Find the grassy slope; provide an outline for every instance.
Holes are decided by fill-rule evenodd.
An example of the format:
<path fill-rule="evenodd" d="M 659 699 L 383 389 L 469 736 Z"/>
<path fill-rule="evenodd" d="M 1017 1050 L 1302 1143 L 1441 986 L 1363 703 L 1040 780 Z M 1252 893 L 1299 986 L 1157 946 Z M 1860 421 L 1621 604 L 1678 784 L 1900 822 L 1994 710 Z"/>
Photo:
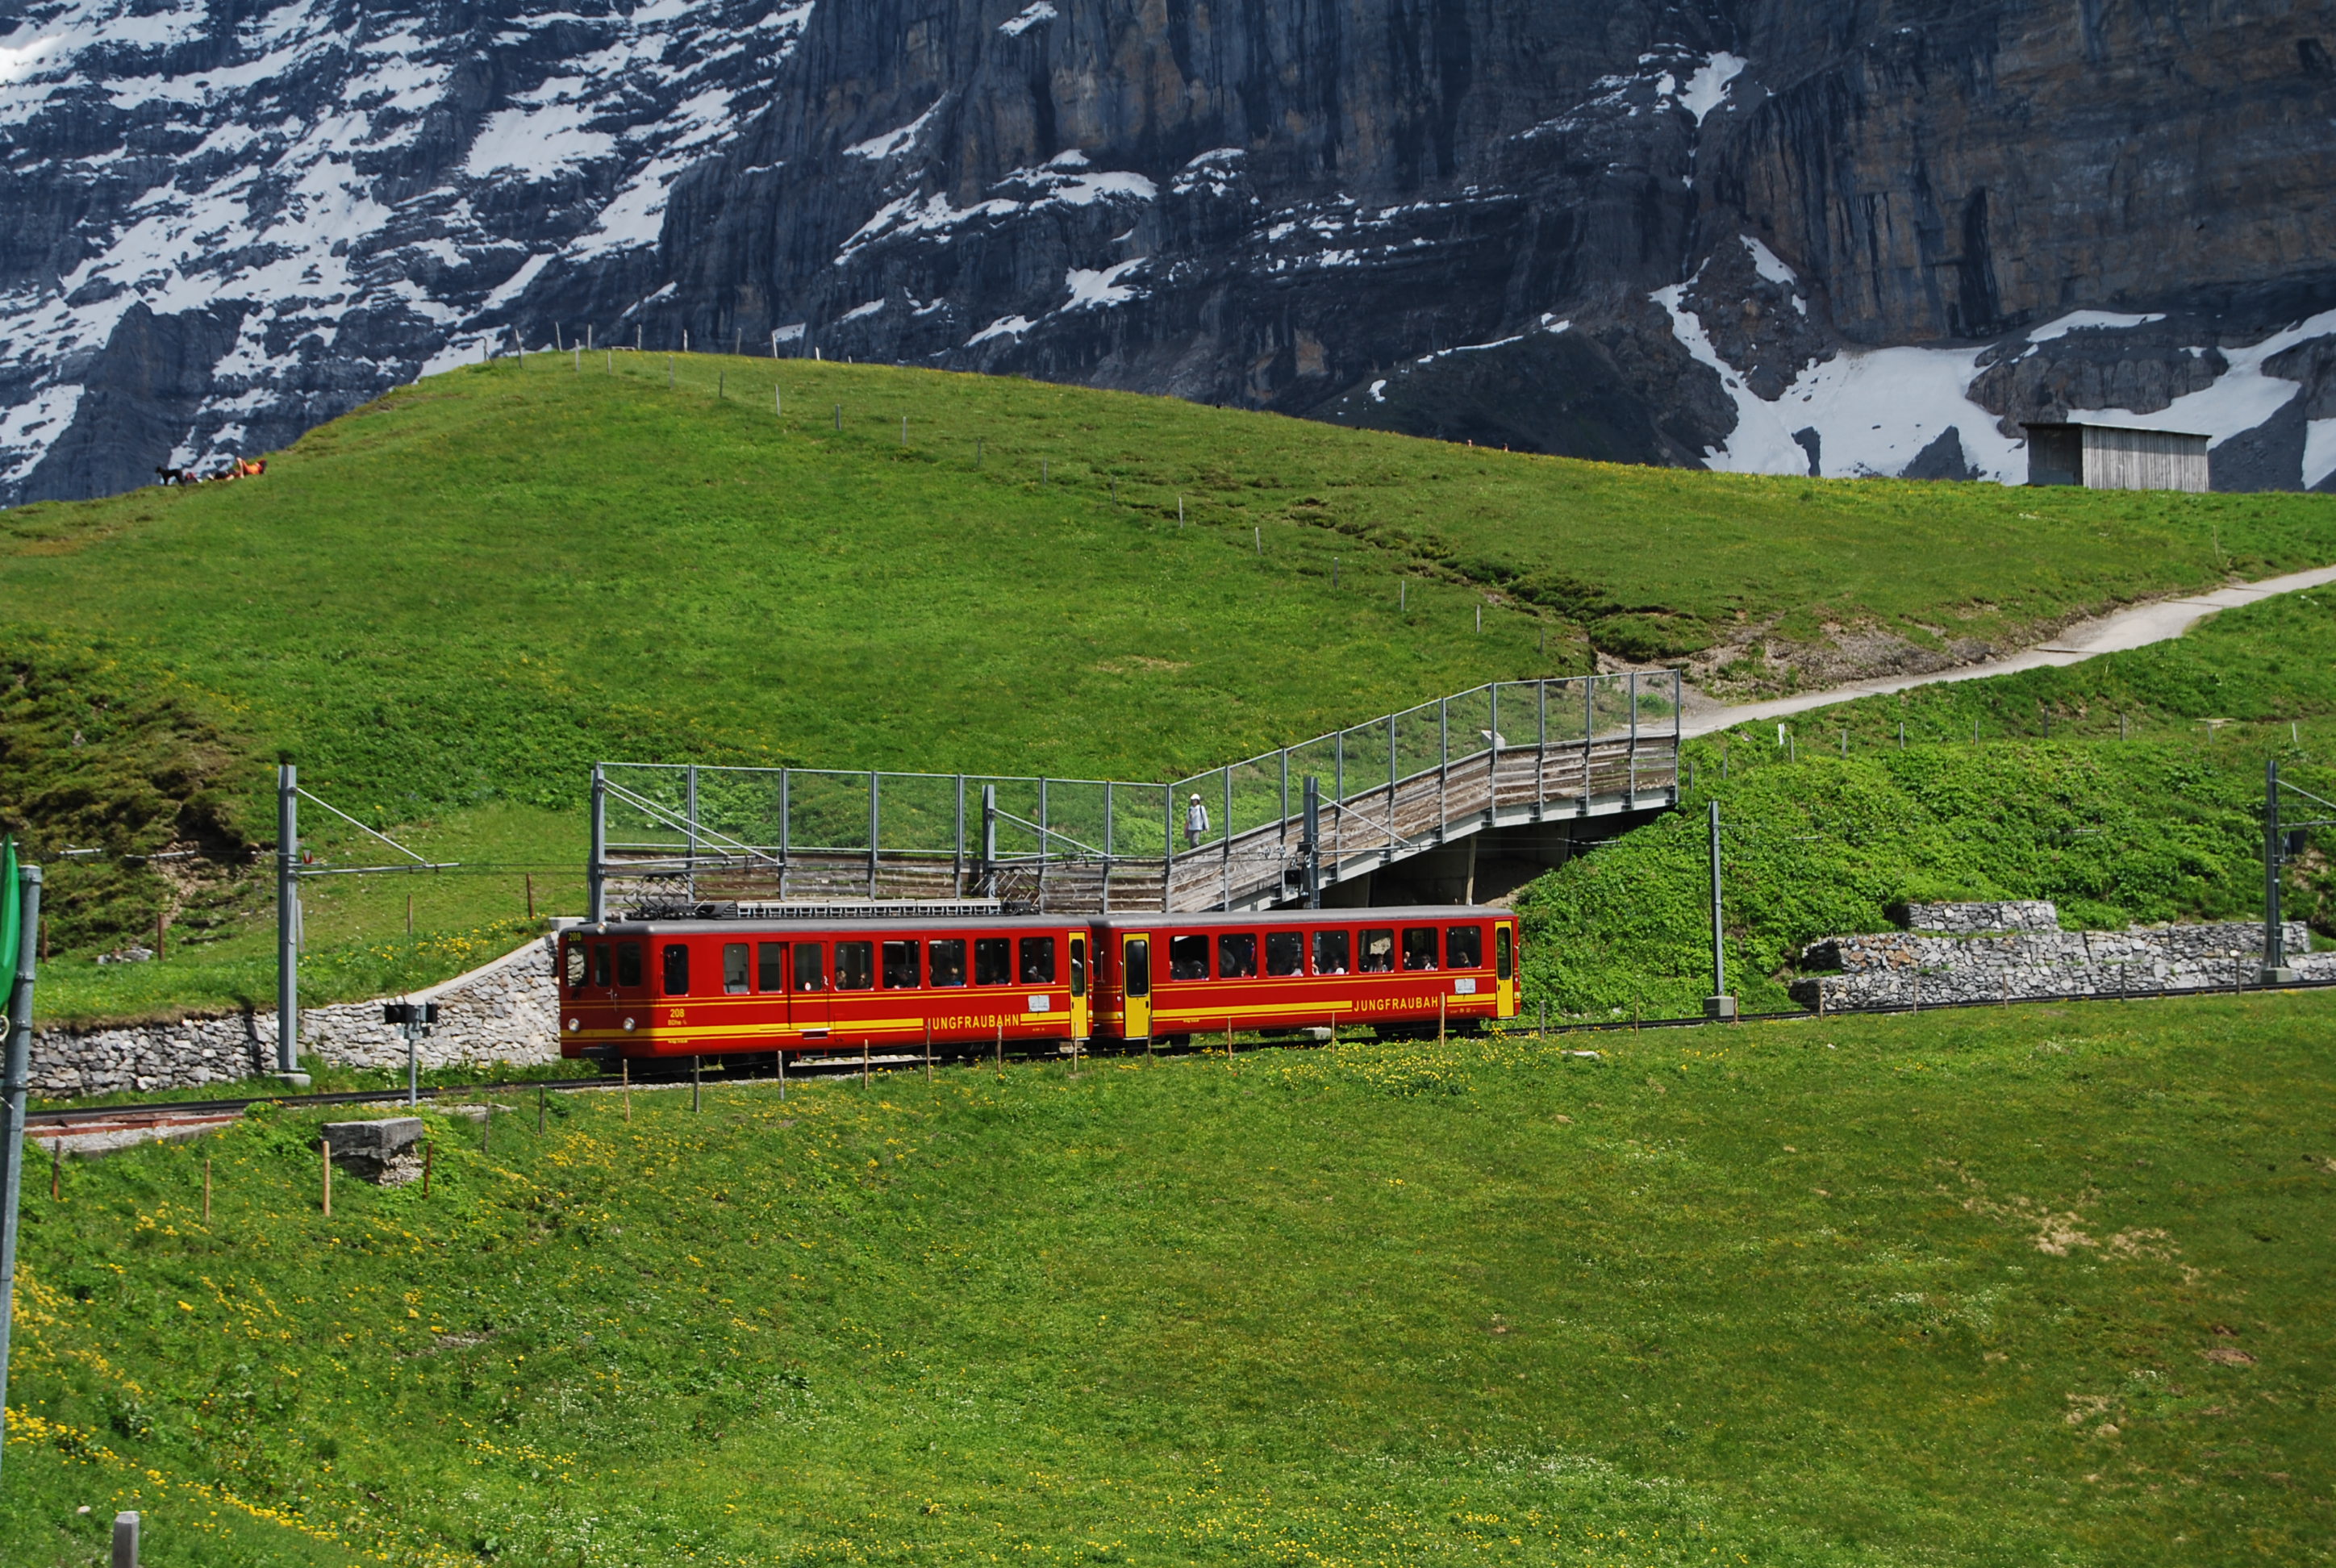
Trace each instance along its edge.
<path fill-rule="evenodd" d="M 1124 1064 L 849 1084 L 715 1090 L 694 1118 L 685 1092 L 578 1097 L 538 1137 L 530 1116 L 500 1118 L 490 1159 L 472 1123 L 441 1123 L 433 1196 L 339 1183 L 333 1220 L 315 1213 L 315 1156 L 298 1120 L 252 1122 L 202 1147 L 148 1148 L 66 1173 L 67 1202 L 32 1203 L 18 1376 L 44 1418 L 89 1433 L 122 1457 L 65 1485 L 0 1492 L 0 1558 L 24 1563 L 74 1499 L 113 1506 L 109 1486 L 211 1484 L 393 1563 L 1049 1563 L 2085 1564 L 2326 1562 L 2336 1466 L 2322 1410 L 2332 1203 L 2324 996 L 1993 1011 L 1610 1037 L 1594 1065 L 1536 1045 L 1338 1050 Z M 205 1562 L 183 1505 L 157 1503 L 150 1562 Z M 219 1181 L 213 1221 L 197 1213 L 204 1155 Z"/>
<path fill-rule="evenodd" d="M 1749 1008 L 1790 1008 L 1778 978 L 1806 942 L 1839 931 L 1888 930 L 1888 906 L 1905 899 L 2055 899 L 2067 923 L 2099 928 L 2171 920 L 2260 918 L 2263 762 L 2276 755 L 2288 782 L 2335 800 L 2336 595 L 2302 594 L 2223 613 L 2179 641 L 2068 667 L 1864 700 L 1798 720 L 1795 762 L 1777 751 L 1770 725 L 1692 745 L 1695 784 L 1681 812 L 1543 878 L 1526 893 L 1528 998 L 1570 1015 L 1637 1007 L 1650 1016 L 1695 1016 L 1708 988 L 1707 800 L 1722 803 L 1732 983 Z M 2284 913 L 2336 935 L 2336 893 L 2325 834 L 2286 874 Z M 2289 819 L 2331 814 L 2297 800 Z M 1985 744 L 1968 743 L 1976 719 Z"/>
<path fill-rule="evenodd" d="M 1514 456 L 1128 395 L 870 367 L 684 357 L 670 393 L 658 359 L 617 355 L 614 375 L 543 357 L 438 376 L 310 434 L 254 483 L 20 509 L 0 519 L 0 647 L 76 649 L 120 712 L 156 691 L 235 738 L 238 759 L 201 788 L 236 801 L 251 838 L 271 827 L 254 791 L 265 758 L 288 749 L 313 789 L 374 819 L 408 823 L 423 849 L 469 864 L 433 886 L 334 887 L 310 911 L 320 1000 L 448 972 L 440 949 L 523 910 L 522 876 L 538 875 L 541 907 L 572 908 L 583 767 L 598 755 L 1155 776 L 1232 757 L 1486 679 L 1582 668 L 1582 627 L 1622 642 L 1747 620 L 1801 628 L 1867 619 L 1996 637 L 2131 596 L 2336 558 L 2336 506 L 2319 497 L 2166 497 L 1687 474 Z M 218 913 L 215 942 L 134 977 L 81 970 L 49 989 L 51 1016 L 119 1016 L 247 999 L 268 950 L 264 912 L 247 901 Z M 57 892 L 69 948 L 112 945 L 162 893 L 154 881 Z M 0 768 L 5 813 L 76 765 L 42 743 L 27 780 Z M 73 842 L 130 842 L 106 779 Z M 101 716 L 57 710 L 40 731 L 102 729 Z M 406 894 L 415 894 L 426 952 L 403 944 Z M 1407 615 L 1396 610 L 1397 575 L 1415 577 Z M 170 822 L 138 816 L 159 844 Z"/>

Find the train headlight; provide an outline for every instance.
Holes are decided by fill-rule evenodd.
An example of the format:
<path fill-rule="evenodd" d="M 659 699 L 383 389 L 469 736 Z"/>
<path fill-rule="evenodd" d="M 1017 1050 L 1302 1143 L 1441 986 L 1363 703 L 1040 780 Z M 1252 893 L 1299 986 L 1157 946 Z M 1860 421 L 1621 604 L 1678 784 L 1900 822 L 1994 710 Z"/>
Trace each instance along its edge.
<path fill-rule="evenodd" d="M 635 1027 L 635 1020 L 629 1017 L 623 1019 L 622 1027 L 627 1031 L 632 1031 Z"/>
<path fill-rule="evenodd" d="M 574 1032 L 579 1029 L 579 1024 L 578 1019 L 571 1018 L 566 1021 L 566 1027 L 569 1032 Z"/>

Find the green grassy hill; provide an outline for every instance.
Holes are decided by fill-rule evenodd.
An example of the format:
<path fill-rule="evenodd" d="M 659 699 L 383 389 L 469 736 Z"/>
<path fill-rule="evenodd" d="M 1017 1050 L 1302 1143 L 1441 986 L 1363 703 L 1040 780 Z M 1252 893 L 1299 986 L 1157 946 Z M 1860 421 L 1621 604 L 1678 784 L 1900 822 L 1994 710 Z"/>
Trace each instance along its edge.
<path fill-rule="evenodd" d="M 2008 1009 L 1601 1037 L 1596 1062 L 1538 1043 L 1297 1051 L 1011 1069 L 804 1086 L 715 1088 L 694 1116 L 685 1090 L 586 1095 L 498 1118 L 487 1155 L 475 1122 L 437 1117 L 433 1193 L 340 1183 L 323 1218 L 309 1118 L 258 1116 L 212 1140 L 68 1166 L 62 1202 L 28 1201 L 16 1387 L 34 1419 L 12 1427 L 0 1501 L 0 1562 L 83 1564 L 116 1506 L 143 1507 L 153 1568 L 352 1563 L 611 1568 L 821 1563 L 1582 1564 L 1584 1568 L 2292 1564 L 2325 1562 L 2336 1458 L 2324 1410 L 2336 1190 L 2325 995 Z"/>
<path fill-rule="evenodd" d="M 2017 637 L 2129 598 L 2336 559 L 2336 504 L 2321 496 L 2194 497 L 1690 474 L 1513 455 L 1130 395 L 887 368 L 696 357 L 614 355 L 474 366 L 416 385 L 310 433 L 257 481 L 20 509 L 0 516 L 0 821 L 36 823 L 40 847 L 134 851 L 189 839 L 231 850 L 272 835 L 262 778 L 278 753 L 297 757 L 310 787 L 373 821 L 397 823 L 463 872 L 318 892 L 309 923 L 319 998 L 431 978 L 528 913 L 577 906 L 583 771 L 598 756 L 1163 778 L 1493 678 L 1582 671 L 1593 648 L 1653 657 L 1768 636 L 1783 649 L 1840 628 L 1893 647 Z M 53 950 L 83 967 L 48 991 L 51 1016 L 124 1016 L 268 995 L 264 894 L 247 880 L 69 866 L 54 883 Z M 99 977 L 85 959 L 143 930 L 165 905 L 179 910 L 178 950 L 166 964 Z"/>

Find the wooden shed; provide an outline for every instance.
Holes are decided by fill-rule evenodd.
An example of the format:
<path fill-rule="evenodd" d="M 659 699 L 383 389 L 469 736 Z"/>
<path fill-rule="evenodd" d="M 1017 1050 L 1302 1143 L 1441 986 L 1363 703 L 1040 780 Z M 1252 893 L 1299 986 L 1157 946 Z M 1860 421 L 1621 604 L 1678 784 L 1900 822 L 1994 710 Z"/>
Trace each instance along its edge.
<path fill-rule="evenodd" d="M 2026 424 L 2030 485 L 2078 485 L 2097 489 L 2167 490 L 2205 493 L 2209 489 L 2208 435 L 2078 422 Z"/>

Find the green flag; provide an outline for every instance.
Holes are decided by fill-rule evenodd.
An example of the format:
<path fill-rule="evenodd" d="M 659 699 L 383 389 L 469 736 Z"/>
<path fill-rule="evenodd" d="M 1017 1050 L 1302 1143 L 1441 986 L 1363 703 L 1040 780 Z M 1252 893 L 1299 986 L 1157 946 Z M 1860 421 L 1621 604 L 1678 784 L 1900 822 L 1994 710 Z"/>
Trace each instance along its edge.
<path fill-rule="evenodd" d="M 4 1008 L 8 989 L 13 986 L 18 964 L 21 936 L 22 900 L 16 850 L 13 838 L 0 840 L 0 1008 Z"/>

